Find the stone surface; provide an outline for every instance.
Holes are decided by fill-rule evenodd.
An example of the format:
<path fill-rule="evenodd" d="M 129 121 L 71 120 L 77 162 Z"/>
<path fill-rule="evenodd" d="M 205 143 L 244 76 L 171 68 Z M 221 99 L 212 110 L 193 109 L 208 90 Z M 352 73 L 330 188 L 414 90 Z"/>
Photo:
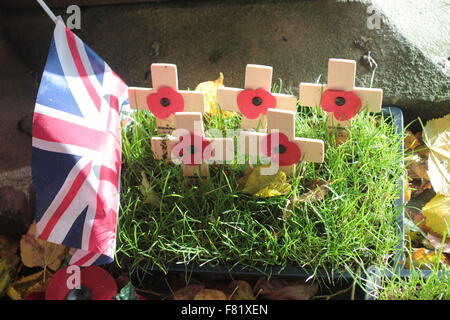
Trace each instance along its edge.
<path fill-rule="evenodd" d="M 321 75 L 321 81 L 326 82 L 327 60 L 332 57 L 358 60 L 357 85 L 369 86 L 372 75 L 367 58 L 368 50 L 378 65 L 374 78 L 373 87 L 384 88 L 384 104 L 397 104 L 404 109 L 407 122 L 418 116 L 426 119 L 450 113 L 449 92 L 449 78 L 443 71 L 442 63 L 449 55 L 449 34 L 440 20 L 448 16 L 448 6 L 445 0 L 422 1 L 418 0 L 374 1 L 262 1 L 236 1 L 169 2 L 82 8 L 81 29 L 75 32 L 110 64 L 112 68 L 131 86 L 150 86 L 149 65 L 154 62 L 177 63 L 181 88 L 194 88 L 198 82 L 215 79 L 220 71 L 225 74 L 225 85 L 239 87 L 243 84 L 245 65 L 251 63 L 272 65 L 274 69 L 274 79 L 282 78 L 284 86 L 297 93 L 298 82 L 314 82 Z M 4 12 L 3 24 L 6 35 L 14 44 L 18 52 L 29 68 L 37 74 L 41 74 L 45 61 L 53 27 L 52 23 L 42 10 Z M 367 20 L 374 12 L 382 16 L 381 28 L 370 30 L 367 25 Z M 64 10 L 59 9 L 55 12 L 67 17 Z"/>
<path fill-rule="evenodd" d="M 33 219 L 33 211 L 29 201 L 24 192 L 18 190 L 12 187 L 2 187 L 0 190 L 0 235 L 2 235 L 18 239 L 23 234 L 26 232 Z"/>
<path fill-rule="evenodd" d="M 34 107 L 34 103 L 36 87 L 36 83 L 30 75 L 27 69 L 19 59 L 17 55 L 13 50 L 4 36 L 0 32 L 0 66 L 1 64 L 0 80 L 0 173 L 19 168 L 30 164 L 31 160 L 31 138 L 19 130 L 19 122 L 24 119 L 22 122 L 25 127 L 31 122 L 31 115 Z"/>

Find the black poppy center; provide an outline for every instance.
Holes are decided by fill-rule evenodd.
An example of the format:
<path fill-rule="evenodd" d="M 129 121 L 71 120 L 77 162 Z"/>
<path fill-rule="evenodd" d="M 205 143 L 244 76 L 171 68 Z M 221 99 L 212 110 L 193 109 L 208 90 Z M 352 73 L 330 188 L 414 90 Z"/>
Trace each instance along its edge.
<path fill-rule="evenodd" d="M 193 145 L 189 146 L 188 150 L 190 154 L 195 154 L 197 151 L 197 147 Z"/>
<path fill-rule="evenodd" d="M 274 153 L 283 154 L 287 151 L 287 150 L 286 146 L 282 145 L 279 145 L 274 148 Z"/>
<path fill-rule="evenodd" d="M 258 106 L 260 106 L 261 105 L 263 101 L 261 97 L 253 97 L 252 100 L 253 105 Z"/>
<path fill-rule="evenodd" d="M 161 98 L 160 100 L 160 104 L 164 107 L 168 107 L 170 104 L 170 100 L 167 98 Z"/>
<path fill-rule="evenodd" d="M 336 105 L 339 106 L 343 106 L 346 102 L 345 98 L 343 97 L 337 97 L 335 100 Z"/>
<path fill-rule="evenodd" d="M 66 300 L 92 300 L 92 291 L 85 287 L 81 287 L 80 289 L 71 289 L 67 295 L 66 298 Z"/>

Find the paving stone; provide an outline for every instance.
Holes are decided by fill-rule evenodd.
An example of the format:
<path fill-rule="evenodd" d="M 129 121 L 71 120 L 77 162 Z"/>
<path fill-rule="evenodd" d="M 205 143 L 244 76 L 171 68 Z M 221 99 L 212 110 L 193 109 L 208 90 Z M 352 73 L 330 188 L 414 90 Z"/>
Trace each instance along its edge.
<path fill-rule="evenodd" d="M 445 70 L 449 54 L 448 5 L 445 0 L 347 1 L 267 1 L 201 1 L 193 2 L 181 1 L 82 8 L 81 30 L 75 32 L 109 63 L 112 68 L 131 86 L 150 86 L 149 65 L 154 62 L 176 63 L 179 67 L 180 87 L 194 88 L 198 82 L 215 79 L 220 71 L 224 73 L 226 86 L 242 87 L 245 65 L 249 63 L 265 64 L 274 66 L 274 79 L 282 78 L 284 85 L 293 89 L 293 93 L 297 93 L 298 82 L 315 82 L 320 75 L 322 81 L 326 81 L 327 61 L 330 57 L 354 59 L 358 61 L 357 85 L 370 86 L 373 70 L 369 67 L 368 53 L 378 64 L 372 86 L 384 88 L 384 103 L 400 105 L 404 110 L 407 122 L 420 115 L 424 119 L 445 115 L 450 112 L 449 94 L 450 82 Z M 5 32 L 29 68 L 40 74 L 44 65 L 53 26 L 43 11 L 36 10 L 7 12 L 3 21 Z M 380 29 L 370 29 L 367 22 L 375 16 L 381 19 Z M 68 18 L 64 9 L 55 9 L 56 13 Z"/>

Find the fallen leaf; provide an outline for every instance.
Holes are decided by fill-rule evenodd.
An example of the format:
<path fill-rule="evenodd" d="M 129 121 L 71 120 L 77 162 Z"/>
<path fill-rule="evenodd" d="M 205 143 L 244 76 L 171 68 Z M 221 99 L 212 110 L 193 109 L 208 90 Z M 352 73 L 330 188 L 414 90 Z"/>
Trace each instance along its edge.
<path fill-rule="evenodd" d="M 18 241 L 9 237 L 2 235 L 0 235 L 0 258 L 8 258 L 12 257 L 16 254 L 18 247 Z"/>
<path fill-rule="evenodd" d="M 66 255 L 67 247 L 63 245 L 49 242 L 35 237 L 36 229 L 36 225 L 34 222 L 30 227 L 27 233 L 23 235 L 20 241 L 21 256 L 23 264 L 28 267 L 41 267 L 48 268 L 52 270 L 57 270 L 60 266 Z"/>
<path fill-rule="evenodd" d="M 435 192 L 443 195 L 450 196 L 450 113 L 444 117 L 436 119 L 429 120 L 426 124 L 423 130 L 423 138 L 425 143 L 429 149 L 428 169 L 428 173 L 432 185 Z"/>
<path fill-rule="evenodd" d="M 302 194 L 298 197 L 297 202 L 304 203 L 311 203 L 315 201 L 322 201 L 327 194 L 329 193 L 329 189 L 328 184 L 322 184 L 314 189 Z"/>
<path fill-rule="evenodd" d="M 432 233 L 428 233 L 426 237 L 426 238 L 431 246 L 437 250 L 442 250 L 443 253 L 450 253 L 450 238 L 446 238 L 446 242 L 445 240 L 444 243 L 442 237 Z"/>
<path fill-rule="evenodd" d="M 265 175 L 261 174 L 261 170 L 265 166 L 260 166 L 255 168 L 247 176 L 245 175 L 238 180 L 238 185 L 243 186 L 242 192 L 253 195 L 257 197 L 266 198 L 288 194 L 292 189 L 291 184 L 287 182 L 287 177 L 285 173 L 281 171 L 274 175 Z"/>
<path fill-rule="evenodd" d="M 156 194 L 150 184 L 144 171 L 141 171 L 141 175 L 142 179 L 140 190 L 142 194 L 144 197 L 144 203 L 148 203 L 158 208 L 161 206 L 161 201 L 160 197 Z"/>
<path fill-rule="evenodd" d="M 16 267 L 20 260 L 17 256 L 11 256 L 13 257 L 5 258 L 1 258 L 0 261 L 0 298 L 3 297 L 3 296 L 9 285 L 13 276 L 16 271 Z"/>
<path fill-rule="evenodd" d="M 127 282 L 129 283 L 125 285 L 115 297 L 115 300 L 139 300 L 139 296 L 138 296 L 132 283 L 131 282 Z"/>
<path fill-rule="evenodd" d="M 338 129 L 335 138 L 335 146 L 339 146 L 346 142 L 347 141 L 349 137 L 349 133 L 348 130 L 344 129 Z"/>
<path fill-rule="evenodd" d="M 190 300 L 194 299 L 197 294 L 204 289 L 204 285 L 202 284 L 192 284 L 187 286 L 176 291 L 173 296 L 173 300 Z"/>
<path fill-rule="evenodd" d="M 249 283 L 245 281 L 241 280 L 238 280 L 231 282 L 229 287 L 230 287 L 233 293 L 231 297 L 231 300 L 254 300 L 256 299 L 254 295 L 253 290 Z"/>
<path fill-rule="evenodd" d="M 411 196 L 412 198 L 416 198 L 420 195 L 425 191 L 432 188 L 431 184 L 429 181 L 425 181 L 423 182 L 419 180 L 412 180 L 409 184 L 409 185 L 411 192 Z"/>
<path fill-rule="evenodd" d="M 422 213 L 425 218 L 425 223 L 432 231 L 442 235 L 445 233 L 450 237 L 450 197 L 437 194 L 422 208 Z"/>
<path fill-rule="evenodd" d="M 15 282 L 11 283 L 7 290 L 7 293 L 10 298 L 14 300 L 22 300 L 30 294 L 36 292 L 44 292 L 46 288 L 48 282 L 52 275 L 48 270 L 44 270 L 37 273 L 21 278 Z"/>
<path fill-rule="evenodd" d="M 309 300 L 317 293 L 318 289 L 318 284 L 309 284 L 302 281 L 296 280 L 291 280 L 276 278 L 267 279 L 266 277 L 261 277 L 257 282 L 255 286 L 254 291 L 257 297 L 261 295 L 264 299 L 273 300 Z"/>
<path fill-rule="evenodd" d="M 430 180 L 427 171 L 428 167 L 427 162 L 426 160 L 416 155 L 410 158 L 412 162 L 408 165 L 407 170 L 408 172 L 408 176 L 413 179 L 418 179 L 422 181 L 422 182 Z"/>
<path fill-rule="evenodd" d="M 406 134 L 404 140 L 405 149 L 410 150 L 414 150 L 420 143 L 418 139 L 411 130 L 406 130 Z"/>
<path fill-rule="evenodd" d="M 411 257 L 412 259 L 413 265 L 420 268 L 427 266 L 428 267 L 438 264 L 442 262 L 445 264 L 446 260 L 445 256 L 441 254 L 440 257 L 433 251 L 427 250 L 424 248 L 419 248 L 413 252 Z M 408 265 L 405 267 L 409 267 Z"/>
<path fill-rule="evenodd" d="M 411 196 L 412 194 L 411 190 L 409 186 L 409 182 L 407 177 L 405 177 L 404 180 L 404 199 L 405 203 L 409 202 L 411 200 Z"/>
<path fill-rule="evenodd" d="M 216 115 L 221 111 L 217 103 L 217 88 L 224 86 L 224 76 L 220 71 L 219 78 L 213 81 L 209 81 L 203 82 L 197 85 L 194 91 L 199 91 L 205 93 L 205 101 L 206 103 L 205 108 L 205 112 L 211 114 Z M 222 114 L 228 117 L 233 115 L 233 113 L 228 111 L 222 111 Z"/>
<path fill-rule="evenodd" d="M 203 289 L 195 295 L 194 300 L 227 300 L 227 298 L 225 294 L 221 291 L 212 289 Z"/>

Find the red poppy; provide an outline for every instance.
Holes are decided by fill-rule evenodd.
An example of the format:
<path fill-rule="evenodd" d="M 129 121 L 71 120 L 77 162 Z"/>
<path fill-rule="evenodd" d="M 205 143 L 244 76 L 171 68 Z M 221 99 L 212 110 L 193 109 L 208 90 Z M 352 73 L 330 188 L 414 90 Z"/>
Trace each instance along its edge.
<path fill-rule="evenodd" d="M 301 157 L 301 150 L 295 142 L 289 141 L 288 137 L 284 134 L 280 132 L 268 134 L 263 140 L 262 143 L 262 152 L 265 156 L 270 157 L 272 161 L 277 163 L 281 166 L 287 166 L 295 164 L 300 161 Z"/>
<path fill-rule="evenodd" d="M 358 113 L 361 108 L 362 103 L 360 98 L 352 91 L 331 90 L 329 89 L 323 93 L 322 98 L 321 105 L 324 110 L 328 112 L 333 112 L 336 119 L 340 121 L 350 120 Z"/>
<path fill-rule="evenodd" d="M 173 147 L 179 146 L 180 150 L 177 156 L 182 157 L 182 163 L 186 165 L 198 165 L 213 155 L 209 154 L 205 154 L 205 150 L 211 143 L 211 141 L 200 135 L 194 134 L 184 136 L 180 137 L 180 142 Z"/>
<path fill-rule="evenodd" d="M 67 267 L 58 270 L 49 281 L 46 289 L 45 300 L 113 300 L 117 293 L 118 292 L 117 285 L 113 277 L 105 270 L 96 266 L 88 266 L 80 269 L 80 281 L 81 289 L 69 289 L 67 282 L 69 278 L 74 276 L 72 272 L 67 272 Z"/>
<path fill-rule="evenodd" d="M 163 119 L 167 119 L 168 117 L 176 112 L 182 112 L 184 109 L 184 98 L 180 93 L 173 89 L 169 87 L 160 87 L 156 93 L 149 94 L 147 97 L 147 104 L 150 111 L 158 118 Z"/>
<path fill-rule="evenodd" d="M 254 119 L 258 118 L 261 114 L 266 115 L 268 108 L 276 108 L 276 98 L 268 91 L 264 89 L 260 88 L 256 90 L 247 89 L 240 92 L 237 97 L 237 101 L 238 107 L 241 112 L 245 117 L 250 119 Z"/>

